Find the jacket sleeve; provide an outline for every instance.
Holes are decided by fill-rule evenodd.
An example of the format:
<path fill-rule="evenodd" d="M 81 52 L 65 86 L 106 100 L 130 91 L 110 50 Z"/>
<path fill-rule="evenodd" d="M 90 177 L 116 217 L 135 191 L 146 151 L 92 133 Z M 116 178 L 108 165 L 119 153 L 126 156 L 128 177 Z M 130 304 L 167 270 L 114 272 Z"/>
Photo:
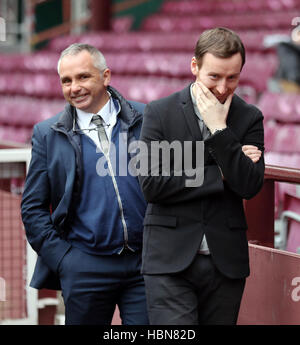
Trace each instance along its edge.
<path fill-rule="evenodd" d="M 224 187 L 220 170 L 217 165 L 199 166 L 195 169 L 195 175 L 193 178 L 183 170 L 180 174 L 176 173 L 173 166 L 170 167 L 170 174 L 163 174 L 162 160 L 158 157 L 153 156 L 153 151 L 150 144 L 155 142 L 160 143 L 166 139 L 161 122 L 161 112 L 151 104 L 146 106 L 140 138 L 140 154 L 142 162 L 147 162 L 145 172 L 139 175 L 139 181 L 146 200 L 151 203 L 175 203 L 189 201 L 193 199 L 205 197 L 205 196 L 223 191 Z M 191 187 L 191 183 L 194 178 L 195 184 Z M 151 161 L 157 164 L 151 167 Z M 203 151 L 198 153 L 203 155 Z M 197 177 L 200 183 L 197 183 Z"/>
<path fill-rule="evenodd" d="M 264 170 L 265 166 L 264 161 L 264 140 L 263 117 L 260 111 L 257 109 L 256 113 L 254 114 L 241 143 L 233 132 L 230 127 L 212 136 L 205 141 L 209 151 L 221 169 L 225 180 L 228 187 L 242 198 L 249 199 L 256 195 L 262 187 L 264 179 Z M 262 151 L 262 155 L 260 159 L 257 163 L 253 163 L 251 159 L 244 154 L 242 150 L 242 145 L 253 145 L 258 147 L 258 149 Z"/>
<path fill-rule="evenodd" d="M 59 237 L 51 218 L 50 205 L 50 187 L 47 170 L 47 150 L 45 141 L 39 130 L 38 124 L 34 128 L 32 140 L 32 155 L 28 173 L 26 179 L 21 205 L 21 213 L 28 241 L 34 250 L 42 257 L 44 262 L 48 265 L 51 270 L 55 272 L 61 259 L 69 248 L 70 244 Z"/>

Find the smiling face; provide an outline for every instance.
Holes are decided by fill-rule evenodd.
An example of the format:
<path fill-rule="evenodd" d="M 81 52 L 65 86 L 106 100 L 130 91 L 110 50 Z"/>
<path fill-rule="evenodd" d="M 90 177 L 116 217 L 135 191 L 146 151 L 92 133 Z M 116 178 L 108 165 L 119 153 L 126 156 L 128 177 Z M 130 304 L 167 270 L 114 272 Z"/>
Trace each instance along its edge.
<path fill-rule="evenodd" d="M 201 81 L 216 97 L 221 103 L 224 103 L 229 95 L 234 92 L 238 85 L 241 71 L 242 67 L 242 58 L 240 53 L 237 53 L 227 58 L 223 58 L 217 57 L 210 53 L 205 53 L 202 59 L 201 67 L 199 69 L 197 61 L 195 57 L 192 58 L 191 66 L 191 70 L 197 81 Z"/>
<path fill-rule="evenodd" d="M 106 69 L 102 72 L 97 68 L 95 67 L 93 58 L 88 51 L 82 51 L 75 55 L 67 55 L 62 58 L 59 69 L 59 72 L 63 95 L 68 103 L 83 111 L 96 114 L 105 104 L 109 97 L 106 90 L 110 80 L 110 70 Z"/>

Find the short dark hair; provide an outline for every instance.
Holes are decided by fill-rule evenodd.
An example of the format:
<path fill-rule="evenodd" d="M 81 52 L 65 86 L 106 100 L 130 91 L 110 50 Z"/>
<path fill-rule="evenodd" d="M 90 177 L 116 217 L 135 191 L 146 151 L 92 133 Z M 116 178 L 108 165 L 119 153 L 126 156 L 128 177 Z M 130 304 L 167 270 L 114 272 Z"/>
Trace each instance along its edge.
<path fill-rule="evenodd" d="M 205 30 L 200 36 L 197 42 L 195 49 L 195 55 L 199 69 L 202 63 L 202 59 L 205 53 L 210 53 L 214 56 L 224 58 L 228 58 L 232 56 L 237 53 L 240 53 L 242 58 L 242 68 L 245 63 L 245 49 L 243 44 L 239 36 L 233 31 L 226 28 L 218 27 L 217 28 Z"/>

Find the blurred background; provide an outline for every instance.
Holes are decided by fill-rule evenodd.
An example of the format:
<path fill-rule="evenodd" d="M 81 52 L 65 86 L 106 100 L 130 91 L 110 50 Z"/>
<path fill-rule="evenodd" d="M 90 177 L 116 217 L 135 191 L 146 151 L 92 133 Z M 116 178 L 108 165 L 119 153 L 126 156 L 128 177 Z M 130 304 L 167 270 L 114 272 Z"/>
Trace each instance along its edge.
<path fill-rule="evenodd" d="M 11 303 L 0 303 L 0 320 L 26 319 L 28 312 L 28 296 L 34 292 L 24 293 L 23 285 L 29 270 L 27 249 L 19 214 L 19 203 L 26 172 L 26 157 L 11 159 L 3 154 L 7 148 L 29 149 L 33 124 L 59 113 L 64 106 L 56 65 L 60 52 L 73 42 L 90 43 L 102 51 L 112 72 L 111 85 L 119 90 L 126 98 L 147 103 L 170 94 L 183 88 L 193 80 L 190 70 L 190 62 L 197 39 L 203 30 L 218 26 L 227 27 L 236 31 L 245 44 L 247 56 L 237 93 L 248 102 L 257 105 L 264 113 L 266 160 L 267 164 L 300 169 L 300 0 L 53 0 L 0 0 L 0 147 L 3 151 L 2 164 L 0 151 L 0 263 L 0 284 L 6 283 L 6 300 L 12 297 Z M 295 213 L 297 228 L 300 223 L 300 191 L 299 184 L 275 183 L 275 215 L 277 231 L 274 240 L 274 247 L 300 254 L 300 230 L 291 237 L 287 236 L 287 220 L 282 216 L 286 210 L 287 198 L 293 198 L 293 205 L 287 210 Z M 41 323 L 47 323 L 40 312 L 45 306 L 52 306 L 56 311 L 57 298 L 46 294 L 43 299 L 39 295 L 39 315 Z"/>
<path fill-rule="evenodd" d="M 0 16 L 5 22 L 5 39 L 0 42 L 0 140 L 22 143 L 30 143 L 32 124 L 58 113 L 64 105 L 56 68 L 59 53 L 70 44 L 74 42 L 87 42 L 97 47 L 103 52 L 112 71 L 112 85 L 122 92 L 128 99 L 146 102 L 165 96 L 184 87 L 191 81 L 190 62 L 198 36 L 205 29 L 217 26 L 223 26 L 236 30 L 246 45 L 247 59 L 242 75 L 238 92 L 246 101 L 258 105 L 265 115 L 266 133 L 266 148 L 268 152 L 298 153 L 300 146 L 299 126 L 292 126 L 300 117 L 300 106 L 298 94 L 300 87 L 300 29 L 300 0 L 135 0 L 0 0 Z"/>

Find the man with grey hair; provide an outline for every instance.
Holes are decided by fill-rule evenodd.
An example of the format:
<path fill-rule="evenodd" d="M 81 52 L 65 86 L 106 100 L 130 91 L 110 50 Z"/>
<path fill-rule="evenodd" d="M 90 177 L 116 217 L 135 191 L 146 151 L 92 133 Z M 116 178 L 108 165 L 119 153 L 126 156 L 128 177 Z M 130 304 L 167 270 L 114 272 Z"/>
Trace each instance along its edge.
<path fill-rule="evenodd" d="M 129 160 L 128 145 L 139 138 L 144 104 L 126 101 L 118 91 L 109 86 L 111 73 L 102 54 L 95 48 L 89 45 L 76 43 L 64 50 L 58 62 L 58 71 L 64 97 L 68 103 L 63 111 L 54 117 L 35 125 L 32 140 L 32 158 L 26 181 L 22 202 L 22 217 L 29 242 L 39 256 L 31 283 L 32 287 L 39 288 L 61 289 L 65 304 L 66 324 L 110 324 L 117 304 L 123 324 L 148 324 L 143 277 L 140 273 L 143 221 L 146 205 L 137 178 L 129 174 L 121 174 L 113 169 L 112 155 L 114 156 L 120 169 L 129 171 L 127 164 Z M 97 168 L 101 160 L 110 173 L 105 175 L 99 173 Z"/>
<path fill-rule="evenodd" d="M 104 71 L 107 67 L 106 61 L 104 55 L 96 48 L 95 47 L 88 44 L 75 43 L 73 44 L 72 44 L 63 51 L 62 52 L 59 59 L 57 65 L 57 70 L 59 75 L 60 65 L 62 60 L 65 56 L 70 55 L 76 55 L 83 51 L 89 52 L 93 60 L 93 65 L 101 71 Z"/>

